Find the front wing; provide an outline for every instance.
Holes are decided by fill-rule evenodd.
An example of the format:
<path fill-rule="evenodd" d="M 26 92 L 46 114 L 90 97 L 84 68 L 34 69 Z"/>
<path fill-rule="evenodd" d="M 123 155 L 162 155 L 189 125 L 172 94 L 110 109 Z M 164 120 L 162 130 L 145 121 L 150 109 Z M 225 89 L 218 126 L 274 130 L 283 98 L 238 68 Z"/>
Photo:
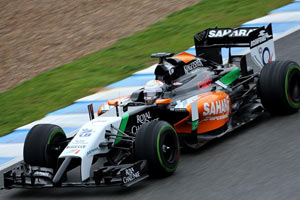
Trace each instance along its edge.
<path fill-rule="evenodd" d="M 9 171 L 3 174 L 3 179 L 4 183 L 1 189 L 22 188 L 41 188 L 64 187 L 98 187 L 117 186 L 121 186 L 128 187 L 145 179 L 149 176 L 147 172 L 147 161 L 142 160 L 131 164 L 126 164 L 114 166 L 107 166 L 101 167 L 93 172 L 94 176 L 90 180 L 82 182 L 83 181 L 75 182 L 69 182 L 65 180 L 57 184 L 53 184 L 52 180 L 54 176 L 53 170 L 49 168 L 39 167 L 33 167 L 26 164 L 22 162 Z"/>

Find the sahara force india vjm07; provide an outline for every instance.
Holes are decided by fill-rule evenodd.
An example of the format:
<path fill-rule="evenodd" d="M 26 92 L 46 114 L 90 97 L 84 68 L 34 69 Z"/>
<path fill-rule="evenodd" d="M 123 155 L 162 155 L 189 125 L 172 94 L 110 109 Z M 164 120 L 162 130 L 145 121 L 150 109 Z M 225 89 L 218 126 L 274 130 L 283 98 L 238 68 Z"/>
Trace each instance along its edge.
<path fill-rule="evenodd" d="M 80 186 L 92 187 L 103 186 L 129 186 L 150 176 L 163 177 L 173 174 L 178 165 L 180 148 L 188 148 L 197 149 L 210 140 L 217 138 L 255 119 L 266 111 L 276 114 L 291 114 L 297 112 L 300 107 L 300 68 L 298 64 L 292 61 L 275 61 L 275 54 L 271 24 L 266 27 L 246 28 L 210 28 L 194 35 L 196 56 L 185 52 L 175 55 L 171 53 L 154 53 L 152 57 L 160 59 L 155 71 L 155 80 L 150 81 L 142 88 L 128 96 L 109 101 L 99 108 L 97 118 L 93 116 L 93 107 L 89 106 L 90 121 L 83 125 L 73 137 L 67 138 L 63 130 L 58 126 L 50 124 L 40 124 L 33 127 L 27 135 L 24 145 L 24 161 L 17 166 L 5 172 L 3 176 L 4 188 L 30 188 Z M 250 47 L 250 53 L 256 67 L 247 66 L 245 55 L 231 55 L 231 47 Z M 80 179 L 73 181 L 69 180 L 69 172 L 76 168 L 80 173 Z M 221 48 L 229 48 L 229 60 L 224 65 L 221 53 Z"/>

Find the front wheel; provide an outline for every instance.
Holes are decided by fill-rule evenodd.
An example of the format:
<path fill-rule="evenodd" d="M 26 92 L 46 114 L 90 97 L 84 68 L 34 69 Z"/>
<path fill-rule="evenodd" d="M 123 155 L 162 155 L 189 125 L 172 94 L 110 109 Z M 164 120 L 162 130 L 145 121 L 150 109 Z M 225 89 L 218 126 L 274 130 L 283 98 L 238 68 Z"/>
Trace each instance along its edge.
<path fill-rule="evenodd" d="M 298 111 L 300 107 L 300 68 L 298 64 L 292 61 L 274 61 L 276 62 L 271 62 L 264 66 L 261 72 L 258 86 L 259 92 L 263 105 L 269 112 L 277 114 L 289 114 L 294 113 Z"/>
<path fill-rule="evenodd" d="M 173 127 L 168 123 L 164 121 L 151 121 L 151 122 L 143 124 L 138 131 L 136 136 L 135 145 L 135 156 L 137 160 L 147 160 L 150 175 L 158 177 L 163 177 L 168 176 L 174 173 L 177 167 L 179 158 L 179 142 L 178 137 Z"/>
<path fill-rule="evenodd" d="M 59 155 L 62 151 L 66 145 L 54 147 L 57 143 L 62 141 L 66 139 L 66 136 L 63 130 L 59 126 L 51 124 L 38 124 L 31 129 L 25 139 L 23 152 L 24 162 L 33 166 L 47 167 L 54 168 L 57 166 L 57 160 Z"/>

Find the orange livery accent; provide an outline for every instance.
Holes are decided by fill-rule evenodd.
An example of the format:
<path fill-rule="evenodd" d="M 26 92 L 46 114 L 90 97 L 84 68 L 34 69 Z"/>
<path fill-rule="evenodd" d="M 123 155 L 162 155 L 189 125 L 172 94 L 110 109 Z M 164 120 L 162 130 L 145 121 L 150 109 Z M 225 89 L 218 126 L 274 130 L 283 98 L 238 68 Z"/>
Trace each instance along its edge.
<path fill-rule="evenodd" d="M 121 104 L 119 103 L 125 100 L 130 98 L 130 95 L 126 95 L 128 96 L 123 96 L 118 98 L 112 99 L 114 100 L 109 100 L 109 101 L 100 106 L 100 108 L 99 108 L 97 113 L 99 117 L 101 115 L 103 110 L 108 110 L 109 108 L 108 109 L 104 109 L 105 107 L 110 106 L 115 106 Z"/>
<path fill-rule="evenodd" d="M 115 106 L 119 104 L 120 103 L 116 100 L 109 100 L 108 103 L 108 105 L 113 106 Z"/>
<path fill-rule="evenodd" d="M 120 104 L 120 102 L 121 102 L 131 97 L 130 96 L 130 95 L 126 96 L 123 96 L 118 98 L 112 99 L 114 100 L 109 100 L 108 103 L 108 105 L 115 106 Z"/>
<path fill-rule="evenodd" d="M 176 58 L 183 61 L 185 63 L 187 63 L 193 60 L 194 58 L 195 60 L 195 56 L 191 54 L 184 52 L 181 53 L 177 55 L 173 56 L 173 58 Z"/>
<path fill-rule="evenodd" d="M 165 98 L 167 99 L 157 99 L 155 103 L 158 104 L 170 104 L 171 103 L 171 99 L 169 98 Z"/>
<path fill-rule="evenodd" d="M 102 104 L 98 110 L 97 114 L 99 117 L 102 113 L 102 110 L 105 104 L 103 104 L 103 106 Z"/>
<path fill-rule="evenodd" d="M 231 111 L 231 103 L 229 95 L 224 92 L 220 91 L 210 92 L 198 95 L 199 99 L 193 100 L 197 102 L 199 118 L 199 126 L 196 132 L 199 134 L 214 130 L 221 127 L 226 124 L 229 119 Z M 191 116 L 191 103 L 187 107 L 187 111 L 190 113 L 188 117 L 174 124 L 175 129 L 177 133 L 191 133 L 192 129 L 192 126 L 190 122 Z"/>

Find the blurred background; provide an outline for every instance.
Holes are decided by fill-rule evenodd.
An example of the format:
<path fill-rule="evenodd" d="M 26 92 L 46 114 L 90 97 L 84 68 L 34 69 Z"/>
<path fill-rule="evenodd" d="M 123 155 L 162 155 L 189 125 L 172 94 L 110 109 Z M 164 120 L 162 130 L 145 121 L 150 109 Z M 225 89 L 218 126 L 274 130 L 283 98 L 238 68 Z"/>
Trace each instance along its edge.
<path fill-rule="evenodd" d="M 198 0 L 171 0 L 167 1 L 151 0 L 121 0 L 117 1 L 111 0 L 86 1 L 82 0 L 72 0 L 58 1 L 48 0 L 44 1 L 36 0 L 1 0 L 0 3 L 0 66 L 0 93 L 8 90 L 40 73 L 69 62 L 75 59 L 99 50 L 110 45 L 121 38 L 131 35 L 146 28 L 170 14 L 200 1 Z"/>

